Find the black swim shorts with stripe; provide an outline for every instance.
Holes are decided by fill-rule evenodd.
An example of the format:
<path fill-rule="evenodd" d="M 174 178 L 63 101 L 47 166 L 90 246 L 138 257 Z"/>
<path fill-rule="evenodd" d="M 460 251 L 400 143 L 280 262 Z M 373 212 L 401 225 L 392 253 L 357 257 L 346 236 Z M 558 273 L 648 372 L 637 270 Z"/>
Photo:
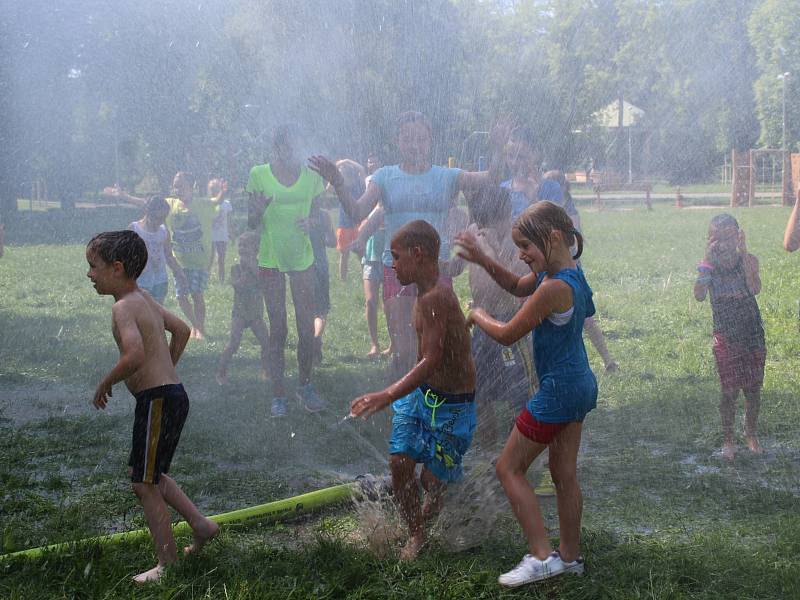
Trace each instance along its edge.
<path fill-rule="evenodd" d="M 172 384 L 144 390 L 135 395 L 136 401 L 135 416 L 132 439 L 132 446 L 129 462 L 131 469 L 131 482 L 157 484 L 161 473 L 167 474 L 189 410 L 189 400 L 182 384 Z"/>

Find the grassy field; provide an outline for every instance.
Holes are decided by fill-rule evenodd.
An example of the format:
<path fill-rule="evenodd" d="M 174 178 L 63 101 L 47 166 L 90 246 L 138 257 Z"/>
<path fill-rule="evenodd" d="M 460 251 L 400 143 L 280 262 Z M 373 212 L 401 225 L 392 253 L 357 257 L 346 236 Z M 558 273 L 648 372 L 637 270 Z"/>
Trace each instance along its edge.
<path fill-rule="evenodd" d="M 691 298 L 695 262 L 702 255 L 707 225 L 715 210 L 678 210 L 659 204 L 652 213 L 640 208 L 582 213 L 588 241 L 583 262 L 609 345 L 622 370 L 606 376 L 592 347 L 589 354 L 600 381 L 598 408 L 587 419 L 579 466 L 585 498 L 583 545 L 588 567 L 586 577 L 555 581 L 513 592 L 501 591 L 495 577 L 515 564 L 526 550 L 519 529 L 500 503 L 482 509 L 502 513 L 491 534 L 477 547 L 453 553 L 434 538 L 429 551 L 410 565 L 370 554 L 358 534 L 356 513 L 346 507 L 284 524 L 227 528 L 203 555 L 180 563 L 159 586 L 138 590 L 128 579 L 154 561 L 149 542 L 83 547 L 35 561 L 0 561 L 0 598 L 552 598 L 800 598 L 800 428 L 797 300 L 800 296 L 796 257 L 783 253 L 780 240 L 789 209 L 766 207 L 737 211 L 751 249 L 761 260 L 763 287 L 759 300 L 767 334 L 768 354 L 760 424 L 765 455 L 753 458 L 742 446 L 732 465 L 719 458 L 718 382 L 710 350 L 710 307 Z M 28 213 L 6 226 L 7 249 L 0 263 L 0 525 L 3 552 L 140 527 L 144 519 L 125 477 L 133 403 L 123 386 L 116 389 L 107 413 L 96 413 L 88 404 L 97 381 L 114 362 L 116 351 L 110 331 L 110 299 L 98 297 L 85 277 L 84 242 L 95 230 L 124 227 L 136 213 L 113 208 L 83 212 L 68 220 L 56 212 Z M 210 342 L 190 344 L 179 368 L 193 405 L 173 467 L 175 477 L 206 512 L 214 513 L 247 506 L 346 481 L 364 472 L 384 473 L 386 419 L 348 429 L 332 427 L 356 394 L 383 384 L 383 365 L 362 359 L 368 347 L 358 269 L 352 268 L 347 283 L 332 279 L 332 308 L 322 364 L 315 383 L 332 405 L 330 411 L 311 416 L 294 404 L 287 420 L 268 419 L 268 385 L 258 380 L 258 348 L 249 336 L 231 365 L 229 386 L 218 388 L 212 376 L 228 330 L 232 289 L 213 280 L 208 294 Z M 555 538 L 558 534 L 553 501 L 543 503 Z M 295 339 L 291 333 L 287 364 L 294 369 Z M 463 276 L 457 283 L 458 294 L 468 298 Z"/>

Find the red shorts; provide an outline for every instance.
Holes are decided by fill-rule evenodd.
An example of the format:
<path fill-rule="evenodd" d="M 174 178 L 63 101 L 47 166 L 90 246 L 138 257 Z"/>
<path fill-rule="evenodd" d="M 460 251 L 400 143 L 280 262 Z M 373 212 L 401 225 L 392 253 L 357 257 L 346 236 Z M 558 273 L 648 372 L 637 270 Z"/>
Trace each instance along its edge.
<path fill-rule="evenodd" d="M 404 287 L 398 280 L 395 272 L 393 268 L 384 266 L 383 269 L 383 300 L 398 297 L 417 297 L 417 288 L 415 284 L 410 284 Z M 442 284 L 452 289 L 452 277 L 440 275 L 437 283 Z"/>
<path fill-rule="evenodd" d="M 336 233 L 336 247 L 337 251 L 342 252 L 348 249 L 350 245 L 354 242 L 358 234 L 358 228 L 354 227 L 352 228 L 337 228 Z"/>
<path fill-rule="evenodd" d="M 766 353 L 766 349 L 749 349 L 740 344 L 729 341 L 723 334 L 716 332 L 713 339 L 713 351 L 721 384 L 722 391 L 727 393 L 741 390 L 760 390 L 763 384 Z"/>
<path fill-rule="evenodd" d="M 534 442 L 547 445 L 550 444 L 556 435 L 570 424 L 569 422 L 559 423 L 544 423 L 537 420 L 525 407 L 516 419 L 516 427 L 522 435 Z"/>

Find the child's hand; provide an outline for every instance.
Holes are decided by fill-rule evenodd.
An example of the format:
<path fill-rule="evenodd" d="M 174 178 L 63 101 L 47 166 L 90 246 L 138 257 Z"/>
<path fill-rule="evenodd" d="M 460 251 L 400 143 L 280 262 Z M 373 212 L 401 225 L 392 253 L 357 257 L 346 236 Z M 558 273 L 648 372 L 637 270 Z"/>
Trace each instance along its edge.
<path fill-rule="evenodd" d="M 466 323 L 468 328 L 470 328 L 477 323 L 477 318 L 481 313 L 486 314 L 484 309 L 479 307 L 471 309 L 467 316 Z"/>
<path fill-rule="evenodd" d="M 105 409 L 107 405 L 108 398 L 112 396 L 112 387 L 108 385 L 101 381 L 96 390 L 92 402 L 96 409 Z"/>
<path fill-rule="evenodd" d="M 384 408 L 389 404 L 389 400 L 383 392 L 377 392 L 364 395 L 352 401 L 350 412 L 354 417 L 361 417 L 365 419 Z"/>
<path fill-rule="evenodd" d="M 339 185 L 343 182 L 343 177 L 334 163 L 324 156 L 320 155 L 316 155 L 308 158 L 308 164 L 310 169 L 316 172 L 326 181 L 335 187 Z"/>
<path fill-rule="evenodd" d="M 464 232 L 457 234 L 455 238 L 455 247 L 456 255 L 472 263 L 480 264 L 486 256 L 481 247 L 475 234 L 469 230 Z"/>
<path fill-rule="evenodd" d="M 737 245 L 737 251 L 743 255 L 747 255 L 746 238 L 744 230 L 740 230 L 739 233 Z"/>

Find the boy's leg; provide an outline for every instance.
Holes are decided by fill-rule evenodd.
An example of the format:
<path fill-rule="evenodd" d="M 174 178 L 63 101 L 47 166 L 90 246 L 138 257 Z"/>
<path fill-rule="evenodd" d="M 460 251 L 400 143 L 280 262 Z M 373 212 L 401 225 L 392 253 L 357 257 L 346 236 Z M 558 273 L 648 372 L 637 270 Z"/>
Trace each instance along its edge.
<path fill-rule="evenodd" d="M 204 339 L 206 334 L 205 327 L 206 306 L 203 292 L 195 292 L 191 294 L 194 305 L 194 309 L 196 320 L 196 339 Z"/>
<path fill-rule="evenodd" d="M 745 402 L 745 434 L 748 447 L 753 453 L 760 454 L 763 450 L 757 436 L 757 424 L 760 408 L 760 387 L 748 390 L 744 390 Z"/>
<path fill-rule="evenodd" d="M 262 269 L 262 280 L 265 284 L 263 289 L 269 321 L 270 330 L 269 341 L 269 361 L 272 377 L 274 397 L 286 397 L 284 380 L 285 364 L 285 348 L 288 331 L 287 327 L 286 304 L 286 288 L 284 274 L 272 269 Z"/>
<path fill-rule="evenodd" d="M 190 322 L 192 329 L 192 336 L 193 338 L 195 333 L 196 327 L 196 317 L 195 313 L 194 308 L 190 300 L 188 295 L 181 295 L 177 297 L 178 303 L 184 314 Z"/>
<path fill-rule="evenodd" d="M 591 342 L 603 360 L 604 366 L 607 372 L 612 372 L 618 370 L 618 365 L 612 358 L 606 344 L 605 338 L 601 329 L 593 317 L 587 317 L 584 322 L 584 328 Z"/>
<path fill-rule="evenodd" d="M 398 503 L 401 516 L 409 528 L 409 539 L 400 556 L 401 560 L 410 560 L 415 558 L 425 541 L 425 534 L 416 477 L 416 461 L 406 454 L 393 454 L 390 458 L 390 468 L 394 495 Z"/>
<path fill-rule="evenodd" d="M 137 575 L 134 579 L 138 583 L 142 583 L 159 580 L 163 572 L 163 567 L 175 563 L 177 559 L 176 545 L 172 530 L 170 515 L 164 498 L 157 485 L 145 483 L 133 483 L 133 490 L 139 499 L 144 511 L 146 520 L 153 539 L 158 560 L 157 567 Z"/>
<path fill-rule="evenodd" d="M 216 378 L 218 385 L 224 385 L 227 381 L 227 368 L 231 358 L 237 351 L 240 345 L 243 333 L 244 325 L 240 319 L 233 319 L 231 323 L 231 335 L 230 340 L 222 353 L 217 371 Z"/>
<path fill-rule="evenodd" d="M 216 243 L 217 254 L 218 262 L 218 278 L 220 283 L 224 283 L 225 279 L 225 266 L 226 246 L 226 242 L 222 241 Z"/>
<path fill-rule="evenodd" d="M 582 514 L 582 496 L 576 473 L 577 465 L 577 456 L 580 443 L 582 428 L 582 422 L 573 422 L 556 434 L 549 447 L 549 468 L 555 485 L 559 519 L 559 534 L 560 540 L 559 551 L 563 561 L 570 562 L 578 559 L 580 544 L 580 529 Z"/>
<path fill-rule="evenodd" d="M 731 460 L 735 457 L 734 425 L 735 419 L 736 401 L 739 390 L 723 390 L 720 403 L 720 412 L 723 435 L 723 445 L 722 454 L 724 459 Z"/>
<path fill-rule="evenodd" d="M 250 323 L 250 327 L 254 335 L 257 339 L 260 345 L 261 349 L 262 377 L 266 379 L 270 377 L 269 359 L 269 335 L 267 327 L 265 323 L 262 319 L 259 319 Z"/>
<path fill-rule="evenodd" d="M 547 446 L 528 439 L 515 427 L 510 434 L 496 465 L 496 474 L 508 498 L 514 513 L 522 528 L 527 541 L 530 554 L 541 560 L 547 559 L 552 550 L 535 492 L 527 479 L 526 474 L 532 462 Z"/>
<path fill-rule="evenodd" d="M 348 266 L 349 250 L 345 248 L 341 250 L 339 260 L 339 274 L 340 280 L 345 281 L 347 278 L 348 270 Z"/>
<path fill-rule="evenodd" d="M 422 508 L 422 520 L 426 522 L 441 511 L 446 484 L 437 478 L 427 467 L 423 467 L 420 478 L 422 486 L 426 493 L 424 502 Z"/>
<path fill-rule="evenodd" d="M 378 282 L 368 278 L 363 280 L 363 284 L 365 297 L 365 314 L 371 343 L 371 347 L 367 356 L 370 358 L 377 356 L 379 352 L 377 322 Z"/>
<path fill-rule="evenodd" d="M 188 554 L 200 550 L 204 544 L 216 536 L 219 530 L 219 525 L 204 516 L 177 484 L 174 480 L 165 474 L 161 474 L 159 479 L 158 488 L 164 501 L 176 510 L 183 517 L 193 530 L 194 543 L 184 548 L 184 553 Z"/>
<path fill-rule="evenodd" d="M 314 336 L 314 296 L 315 274 L 313 266 L 303 272 L 294 272 L 290 274 L 290 285 L 295 311 L 298 340 L 297 358 L 298 362 L 298 379 L 301 386 L 310 382 L 313 364 Z"/>

